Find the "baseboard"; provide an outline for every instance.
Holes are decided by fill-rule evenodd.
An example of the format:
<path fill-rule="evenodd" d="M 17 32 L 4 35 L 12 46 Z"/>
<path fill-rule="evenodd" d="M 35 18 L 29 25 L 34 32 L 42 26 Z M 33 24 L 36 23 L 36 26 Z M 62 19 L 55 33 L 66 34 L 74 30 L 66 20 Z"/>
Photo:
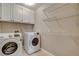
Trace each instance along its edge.
<path fill-rule="evenodd" d="M 49 55 L 50 56 L 54 56 L 54 55 L 44 49 L 40 49 Z"/>

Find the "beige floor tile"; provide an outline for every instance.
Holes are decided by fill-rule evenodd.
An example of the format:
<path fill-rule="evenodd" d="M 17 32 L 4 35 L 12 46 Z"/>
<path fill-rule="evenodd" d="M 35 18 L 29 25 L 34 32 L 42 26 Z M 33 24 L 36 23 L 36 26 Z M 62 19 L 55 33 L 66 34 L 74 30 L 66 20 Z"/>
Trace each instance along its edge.
<path fill-rule="evenodd" d="M 22 51 L 22 56 L 52 56 L 45 52 L 46 51 L 41 50 L 30 55 L 27 54 L 23 48 L 23 51 Z M 53 56 L 53 55 L 52 55 Z"/>

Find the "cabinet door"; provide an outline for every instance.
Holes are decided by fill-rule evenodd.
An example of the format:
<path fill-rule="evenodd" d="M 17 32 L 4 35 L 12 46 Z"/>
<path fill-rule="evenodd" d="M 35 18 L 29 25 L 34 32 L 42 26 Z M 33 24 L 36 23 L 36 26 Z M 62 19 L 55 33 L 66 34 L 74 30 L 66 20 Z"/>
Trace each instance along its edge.
<path fill-rule="evenodd" d="M 2 4 L 0 4 L 0 19 L 1 21 L 2 13 Z"/>
<path fill-rule="evenodd" d="M 11 9 L 10 8 L 10 4 L 9 3 L 5 3 L 3 4 L 2 5 L 2 20 L 5 21 L 10 21 L 11 19 L 10 18 L 11 14 L 10 13 Z"/>
<path fill-rule="evenodd" d="M 23 22 L 25 23 L 34 24 L 34 14 L 32 10 L 25 8 L 23 8 Z"/>
<path fill-rule="evenodd" d="M 29 13 L 29 19 L 30 17 L 29 22 L 32 24 L 34 24 L 34 13 L 35 12 L 31 11 Z"/>
<path fill-rule="evenodd" d="M 13 17 L 14 13 L 14 3 L 12 3 L 10 4 L 11 8 L 11 12 L 9 13 L 11 13 L 11 17 L 10 17 L 13 23 L 14 19 Z"/>
<path fill-rule="evenodd" d="M 20 6 L 16 4 L 14 4 L 14 10 L 13 14 L 14 22 L 22 22 L 23 16 L 23 8 Z"/>

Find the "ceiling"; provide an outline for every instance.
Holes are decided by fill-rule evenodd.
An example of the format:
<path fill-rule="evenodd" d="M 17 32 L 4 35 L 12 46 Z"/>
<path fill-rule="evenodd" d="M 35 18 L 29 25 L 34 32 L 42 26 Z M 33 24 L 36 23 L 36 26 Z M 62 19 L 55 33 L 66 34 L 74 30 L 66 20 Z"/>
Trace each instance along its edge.
<path fill-rule="evenodd" d="M 44 4 L 42 3 L 36 3 L 35 5 L 31 6 L 27 5 L 23 3 L 16 3 L 23 6 L 27 8 L 29 8 L 33 10 L 35 10 Z"/>
<path fill-rule="evenodd" d="M 35 5 L 31 6 L 27 5 L 23 3 L 16 3 L 21 5 L 32 10 L 36 10 L 37 9 L 41 6 L 46 6 L 54 4 L 52 3 L 36 3 Z"/>

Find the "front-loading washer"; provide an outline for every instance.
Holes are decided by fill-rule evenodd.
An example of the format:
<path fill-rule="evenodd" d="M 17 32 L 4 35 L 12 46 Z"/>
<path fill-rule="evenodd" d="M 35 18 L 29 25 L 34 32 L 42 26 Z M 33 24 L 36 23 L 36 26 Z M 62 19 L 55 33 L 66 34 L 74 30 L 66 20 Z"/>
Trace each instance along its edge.
<path fill-rule="evenodd" d="M 22 45 L 21 40 L 22 38 L 21 33 L 0 33 L 0 56 L 20 56 L 22 53 Z"/>
<path fill-rule="evenodd" d="M 31 54 L 40 50 L 40 37 L 39 33 L 35 32 L 24 32 L 24 48 L 27 53 L 27 54 Z"/>

